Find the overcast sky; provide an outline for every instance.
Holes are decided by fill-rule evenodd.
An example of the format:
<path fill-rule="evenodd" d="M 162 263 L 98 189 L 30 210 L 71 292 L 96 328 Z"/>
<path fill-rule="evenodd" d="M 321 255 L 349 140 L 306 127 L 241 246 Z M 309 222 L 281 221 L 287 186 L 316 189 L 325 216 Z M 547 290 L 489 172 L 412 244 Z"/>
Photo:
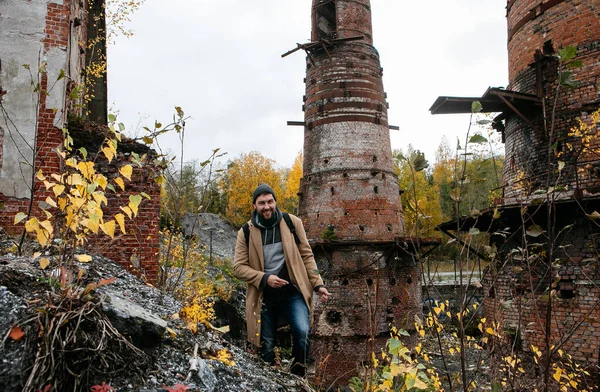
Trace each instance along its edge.
<path fill-rule="evenodd" d="M 109 106 L 133 133 L 138 126 L 152 125 L 156 119 L 165 123 L 171 119 L 174 106 L 179 105 L 192 118 L 187 122 L 184 157 L 186 161 L 207 159 L 214 148 L 221 148 L 231 160 L 243 153 L 257 151 L 288 168 L 303 145 L 303 128 L 286 126 L 288 120 L 303 121 L 302 98 L 304 94 L 305 54 L 301 51 L 282 59 L 281 54 L 310 39 L 311 0 L 250 1 L 246 0 L 146 0 L 129 25 L 135 32 L 132 38 L 119 38 L 109 49 Z M 392 148 L 405 148 L 409 143 L 423 151 L 430 162 L 434 162 L 436 149 L 445 134 L 453 145 L 457 136 L 464 135 L 468 126 L 468 115 L 431 115 L 428 109 L 438 96 L 481 96 L 488 86 L 507 86 L 507 69 L 505 0 L 431 0 L 427 1 L 371 0 L 373 19 L 374 46 L 378 49 L 384 73 L 384 86 L 388 95 L 390 124 L 399 126 L 401 131 L 391 131 Z M 178 155 L 179 141 L 175 136 L 161 140 L 161 145 Z"/>

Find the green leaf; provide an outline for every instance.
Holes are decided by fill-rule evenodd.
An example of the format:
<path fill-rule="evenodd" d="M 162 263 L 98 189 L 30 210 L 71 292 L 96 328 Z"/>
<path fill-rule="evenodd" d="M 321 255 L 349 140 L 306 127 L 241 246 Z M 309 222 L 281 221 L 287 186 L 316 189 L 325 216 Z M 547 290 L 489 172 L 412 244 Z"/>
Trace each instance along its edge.
<path fill-rule="evenodd" d="M 118 125 L 119 129 L 120 132 L 124 132 L 125 128 L 125 125 L 123 123 L 119 123 Z"/>
<path fill-rule="evenodd" d="M 568 71 L 564 71 L 559 74 L 559 84 L 562 86 L 569 87 L 573 87 L 575 86 L 575 82 L 572 78 L 572 72 Z"/>
<path fill-rule="evenodd" d="M 488 140 L 486 138 L 479 134 L 475 134 L 477 135 L 473 135 L 469 140 L 468 143 L 478 143 L 476 144 L 486 143 Z"/>
<path fill-rule="evenodd" d="M 571 69 L 582 68 L 584 64 L 583 65 L 583 61 L 579 60 L 575 60 L 567 64 L 567 68 Z"/>
<path fill-rule="evenodd" d="M 569 61 L 575 57 L 577 51 L 576 47 L 572 46 L 566 46 L 559 51 L 559 56 L 561 63 L 565 63 Z"/>
<path fill-rule="evenodd" d="M 544 233 L 544 231 L 542 227 L 538 225 L 532 225 L 526 230 L 526 234 L 530 236 L 535 238 L 540 236 L 540 235 Z"/>
<path fill-rule="evenodd" d="M 15 215 L 14 222 L 15 225 L 19 223 L 28 216 L 22 212 L 20 212 Z"/>
<path fill-rule="evenodd" d="M 30 65 L 28 64 L 24 64 L 22 65 L 23 67 L 24 68 L 28 70 L 30 70 Z"/>
<path fill-rule="evenodd" d="M 478 120 L 477 123 L 479 125 L 486 125 L 492 123 L 492 121 L 491 120 L 483 119 L 482 120 Z"/>
<path fill-rule="evenodd" d="M 81 147 L 79 150 L 81 153 L 85 161 L 87 158 L 88 153 L 87 151 L 84 147 Z"/>
<path fill-rule="evenodd" d="M 481 112 L 483 108 L 482 109 L 482 104 L 478 101 L 473 101 L 471 108 L 471 112 L 473 113 L 477 113 Z"/>
<path fill-rule="evenodd" d="M 109 114 L 108 117 L 108 119 L 110 123 L 114 123 L 116 120 L 116 116 L 113 114 Z"/>
<path fill-rule="evenodd" d="M 65 76 L 65 71 L 62 69 L 60 69 L 59 74 L 57 78 L 57 82 L 58 81 L 64 78 Z"/>

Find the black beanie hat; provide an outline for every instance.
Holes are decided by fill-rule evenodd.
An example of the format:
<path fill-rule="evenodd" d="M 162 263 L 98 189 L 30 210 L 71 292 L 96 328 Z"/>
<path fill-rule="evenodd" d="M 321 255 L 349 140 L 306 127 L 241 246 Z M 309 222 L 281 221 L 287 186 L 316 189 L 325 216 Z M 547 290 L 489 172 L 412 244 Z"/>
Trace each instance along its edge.
<path fill-rule="evenodd" d="M 273 189 L 268 185 L 264 183 L 261 183 L 254 191 L 252 197 L 253 195 L 252 203 L 254 204 L 255 203 L 257 198 L 262 195 L 265 194 L 269 194 L 273 195 L 274 200 L 276 201 L 276 197 Z"/>

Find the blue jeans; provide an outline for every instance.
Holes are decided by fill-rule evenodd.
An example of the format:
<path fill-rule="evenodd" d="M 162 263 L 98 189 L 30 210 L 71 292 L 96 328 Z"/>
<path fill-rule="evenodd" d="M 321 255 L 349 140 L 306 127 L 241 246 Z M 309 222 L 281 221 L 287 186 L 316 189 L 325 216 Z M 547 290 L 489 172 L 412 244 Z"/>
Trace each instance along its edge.
<path fill-rule="evenodd" d="M 277 326 L 286 325 L 277 323 L 281 320 L 290 325 L 292 336 L 292 355 L 294 359 L 292 363 L 291 372 L 304 377 L 305 372 L 305 368 L 310 348 L 310 342 L 309 338 L 310 334 L 309 311 L 307 306 L 300 292 L 293 287 L 291 290 L 286 290 L 279 295 L 274 295 L 263 298 L 263 305 L 261 315 L 261 356 L 264 361 L 273 364 L 275 360 L 275 355 L 274 351 L 275 345 Z"/>

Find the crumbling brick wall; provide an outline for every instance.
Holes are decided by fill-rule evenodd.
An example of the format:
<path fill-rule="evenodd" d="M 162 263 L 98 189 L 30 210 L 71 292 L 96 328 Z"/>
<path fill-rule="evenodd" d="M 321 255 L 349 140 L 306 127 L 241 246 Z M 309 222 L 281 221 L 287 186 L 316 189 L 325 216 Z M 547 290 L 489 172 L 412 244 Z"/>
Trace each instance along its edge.
<path fill-rule="evenodd" d="M 46 176 L 64 170 L 56 149 L 64 142 L 62 129 L 67 123 L 67 113 L 79 116 L 86 115 L 81 103 L 67 99 L 72 88 L 83 82 L 87 53 L 88 24 L 98 15 L 93 15 L 94 10 L 102 10 L 102 1 L 94 1 L 96 7 L 92 9 L 89 1 L 53 0 L 39 2 L 25 2 L 18 0 L 7 0 L 0 15 L 0 65 L 0 98 L 14 126 L 2 130 L 0 140 L 0 227 L 10 234 L 19 234 L 23 227 L 13 225 L 16 212 L 28 212 L 33 187 L 33 216 L 43 216 L 42 211 L 37 206 L 53 193 L 45 189 L 40 182 L 33 179 L 33 169 L 42 171 Z M 108 195 L 110 205 L 105 212 L 109 216 L 114 214 L 119 205 L 125 205 L 129 195 L 144 192 L 150 196 L 151 200 L 145 200 L 140 207 L 138 218 L 128 226 L 128 233 L 111 242 L 104 239 L 91 239 L 89 245 L 98 249 L 103 254 L 141 273 L 151 282 L 156 281 L 158 270 L 158 231 L 160 188 L 153 180 L 154 170 L 146 168 L 136 169 L 126 191 L 114 196 Z M 47 61 L 45 74 L 41 75 L 39 105 L 35 105 L 35 96 L 30 84 L 30 73 L 21 65 L 29 64 L 33 78 L 37 80 L 37 70 L 41 60 Z M 121 152 L 118 158 L 124 163 L 131 158 Z M 117 170 L 108 165 L 106 171 Z M 42 92 L 51 89 L 47 96 Z M 97 170 L 103 170 L 101 163 Z M 59 80 L 61 72 L 65 76 Z M 30 163 L 23 165 L 24 160 Z"/>
<path fill-rule="evenodd" d="M 561 160 L 567 164 L 559 179 L 553 172 L 557 166 L 557 159 L 551 158 L 551 184 L 557 180 L 568 189 L 559 196 L 564 199 L 575 197 L 578 188 L 580 192 L 600 186 L 600 172 L 595 170 L 597 158 L 589 155 L 579 156 L 576 152 L 580 145 L 580 139 L 568 136 L 570 128 L 576 124 L 576 117 L 589 118 L 590 113 L 600 108 L 600 19 L 600 0 L 569 0 L 554 2 L 535 0 L 509 1 L 507 17 L 508 22 L 509 90 L 546 97 L 546 128 L 541 107 L 537 112 L 525 113 L 535 129 L 516 115 L 509 116 L 506 121 L 505 137 L 504 196 L 504 204 L 514 204 L 534 198 L 531 193 L 547 185 L 548 155 L 547 137 L 552 127 L 557 141 L 557 151 L 562 152 Z M 572 89 L 562 88 L 557 92 L 558 63 L 554 54 L 566 46 L 575 46 L 577 50 L 577 60 L 581 60 L 585 66 L 573 70 L 573 78 L 578 84 Z M 600 148 L 600 138 L 593 141 L 592 148 Z M 567 143 L 574 149 L 569 150 Z"/>
<path fill-rule="evenodd" d="M 559 210 L 560 216 L 557 224 L 559 228 L 569 224 L 575 224 L 574 228 L 565 231 L 557 238 L 556 243 L 566 245 L 558 250 L 554 261 L 556 273 L 551 278 L 547 274 L 547 265 L 541 252 L 532 251 L 527 260 L 523 260 L 519 253 L 510 254 L 510 250 L 521 246 L 521 232 L 517 231 L 510 241 L 501 247 L 505 264 L 501 273 L 494 273 L 487 268 L 483 284 L 485 290 L 485 311 L 487 319 L 498 321 L 503 338 L 502 342 L 512 347 L 516 338 L 517 348 L 530 352 L 532 345 L 541 350 L 545 345 L 546 312 L 549 301 L 549 295 L 552 295 L 552 334 L 550 338 L 551 345 L 559 346 L 576 360 L 593 366 L 597 364 L 600 351 L 600 273 L 598 261 L 598 252 L 600 248 L 600 231 L 576 205 L 562 205 Z M 597 201 L 591 201 L 586 204 L 586 209 L 597 209 L 600 205 Z"/>

